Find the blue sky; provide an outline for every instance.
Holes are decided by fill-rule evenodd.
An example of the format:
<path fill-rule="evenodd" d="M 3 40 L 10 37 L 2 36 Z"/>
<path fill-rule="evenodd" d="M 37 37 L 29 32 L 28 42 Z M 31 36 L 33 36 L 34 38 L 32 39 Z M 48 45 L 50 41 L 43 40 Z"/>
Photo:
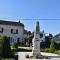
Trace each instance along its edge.
<path fill-rule="evenodd" d="M 13 21 L 18 21 L 18 18 L 22 23 L 24 23 L 26 29 L 32 31 L 34 31 L 35 25 L 35 24 L 37 20 L 41 23 L 40 24 L 40 28 L 41 30 L 45 30 L 45 32 L 52 33 L 53 35 L 59 33 L 60 31 L 60 20 L 57 19 L 60 19 L 60 0 L 0 0 L 0 19 L 7 18 L 11 18 L 9 19 L 4 19 L 7 20 L 11 20 L 16 19 Z M 21 19 L 33 19 L 31 20 L 20 20 Z M 56 19 L 54 20 L 48 20 L 50 19 Z M 32 20 L 35 19 L 36 19 L 36 20 Z M 46 19 L 44 20 L 41 19 Z M 39 20 L 37 19 L 39 19 L 41 20 Z"/>

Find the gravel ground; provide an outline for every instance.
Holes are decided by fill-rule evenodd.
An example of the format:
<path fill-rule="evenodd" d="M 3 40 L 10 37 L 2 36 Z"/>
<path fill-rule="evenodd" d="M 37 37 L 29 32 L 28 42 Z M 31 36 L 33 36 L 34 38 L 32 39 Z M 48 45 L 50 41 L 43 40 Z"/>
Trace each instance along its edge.
<path fill-rule="evenodd" d="M 15 53 L 18 55 L 18 60 L 41 60 L 39 59 L 34 59 L 36 58 L 33 59 L 25 58 L 25 54 L 29 54 L 29 56 L 32 56 L 32 52 L 19 52 Z M 48 59 L 40 59 L 43 60 L 60 60 L 60 56 L 56 54 L 49 53 L 43 52 L 41 52 L 41 55 L 48 56 L 50 58 Z"/>

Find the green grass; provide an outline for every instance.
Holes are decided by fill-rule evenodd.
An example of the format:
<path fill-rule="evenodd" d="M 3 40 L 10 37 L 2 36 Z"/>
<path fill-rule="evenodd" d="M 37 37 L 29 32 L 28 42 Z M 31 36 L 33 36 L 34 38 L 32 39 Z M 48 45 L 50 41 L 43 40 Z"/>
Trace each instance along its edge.
<path fill-rule="evenodd" d="M 57 54 L 60 55 L 60 50 L 56 50 L 57 51 L 53 52 Z"/>
<path fill-rule="evenodd" d="M 51 53 L 50 50 L 50 48 L 44 48 L 46 49 L 41 49 L 41 52 L 46 52 Z M 52 53 L 60 55 L 60 50 L 55 50 L 55 52 L 52 52 Z"/>
<path fill-rule="evenodd" d="M 46 48 L 44 49 L 39 50 L 42 52 L 50 52 L 50 48 Z"/>
<path fill-rule="evenodd" d="M 32 49 L 31 48 L 25 49 L 27 48 L 11 48 L 12 52 L 32 52 Z M 39 50 L 42 52 L 46 52 L 50 53 L 50 48 L 47 48 Z M 53 52 L 54 53 L 60 55 L 60 50 L 55 50 L 57 51 Z"/>
<path fill-rule="evenodd" d="M 16 60 L 12 58 L 7 59 L 9 58 L 4 59 L 3 57 L 2 60 Z"/>

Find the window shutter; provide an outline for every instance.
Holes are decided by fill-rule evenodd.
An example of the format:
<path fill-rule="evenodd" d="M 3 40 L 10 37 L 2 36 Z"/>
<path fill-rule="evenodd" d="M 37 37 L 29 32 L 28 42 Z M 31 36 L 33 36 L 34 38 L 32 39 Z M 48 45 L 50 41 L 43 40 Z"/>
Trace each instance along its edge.
<path fill-rule="evenodd" d="M 13 33 L 13 29 L 11 29 L 11 33 Z"/>
<path fill-rule="evenodd" d="M 3 29 L 2 27 L 2 31 L 3 33 Z"/>
<path fill-rule="evenodd" d="M 17 42 L 19 45 L 19 38 L 17 38 Z"/>
<path fill-rule="evenodd" d="M 10 37 L 8 37 L 9 41 L 10 44 Z"/>
<path fill-rule="evenodd" d="M 8 37 L 9 39 L 10 41 L 10 37 Z"/>
<path fill-rule="evenodd" d="M 16 29 L 16 34 L 18 34 L 18 29 Z"/>

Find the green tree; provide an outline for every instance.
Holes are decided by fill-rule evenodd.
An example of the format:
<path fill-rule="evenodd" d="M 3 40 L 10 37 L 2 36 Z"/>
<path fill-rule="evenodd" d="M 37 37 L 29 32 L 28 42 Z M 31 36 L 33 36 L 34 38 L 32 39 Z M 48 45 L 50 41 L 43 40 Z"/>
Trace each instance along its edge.
<path fill-rule="evenodd" d="M 24 29 L 24 34 L 28 34 L 28 31 Z"/>
<path fill-rule="evenodd" d="M 49 34 L 45 36 L 45 44 L 46 48 L 49 48 L 50 46 L 51 40 L 53 37 L 53 36 L 50 32 Z"/>
<path fill-rule="evenodd" d="M 51 53 L 55 51 L 56 50 L 56 46 L 54 40 L 51 40 L 50 51 Z"/>
<path fill-rule="evenodd" d="M 29 38 L 29 47 L 30 45 L 31 43 L 32 45 L 32 40 L 34 36 L 32 34 Z"/>
<path fill-rule="evenodd" d="M 45 47 L 48 48 L 50 47 L 51 40 L 49 36 L 45 36 Z"/>
<path fill-rule="evenodd" d="M 6 37 L 8 36 L 1 36 L 0 39 L 0 44 L 1 42 L 0 47 L 0 51 L 2 55 L 1 55 L 3 58 L 10 57 L 11 53 L 10 43 L 8 38 Z"/>
<path fill-rule="evenodd" d="M 31 31 L 28 31 L 28 34 L 31 35 Z"/>
<path fill-rule="evenodd" d="M 2 57 L 2 44 L 1 35 L 0 38 L 0 60 Z"/>

